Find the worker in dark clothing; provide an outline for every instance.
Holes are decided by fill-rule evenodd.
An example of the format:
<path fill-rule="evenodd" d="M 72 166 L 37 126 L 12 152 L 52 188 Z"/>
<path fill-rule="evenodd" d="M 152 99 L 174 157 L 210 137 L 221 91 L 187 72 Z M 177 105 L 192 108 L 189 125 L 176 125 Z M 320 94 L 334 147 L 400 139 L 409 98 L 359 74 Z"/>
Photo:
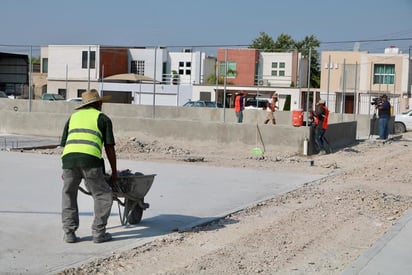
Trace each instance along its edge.
<path fill-rule="evenodd" d="M 389 132 L 388 127 L 390 118 L 390 114 L 391 106 L 389 102 L 386 94 L 383 94 L 380 99 L 379 104 L 375 105 L 375 108 L 378 109 L 379 125 L 379 138 L 377 139 L 384 140 L 388 139 L 388 137 Z"/>

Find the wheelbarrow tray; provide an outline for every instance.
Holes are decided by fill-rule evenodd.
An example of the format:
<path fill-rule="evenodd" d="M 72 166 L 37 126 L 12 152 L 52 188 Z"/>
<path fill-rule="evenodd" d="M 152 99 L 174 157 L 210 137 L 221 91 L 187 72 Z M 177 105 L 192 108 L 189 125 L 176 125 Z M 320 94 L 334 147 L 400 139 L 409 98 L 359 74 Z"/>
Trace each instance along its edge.
<path fill-rule="evenodd" d="M 117 200 L 120 220 L 122 225 L 131 224 L 137 224 L 142 220 L 143 211 L 149 208 L 149 204 L 144 201 L 144 198 L 152 186 L 156 174 L 145 175 L 140 173 L 136 174 L 118 175 L 116 183 L 110 185 L 112 189 L 113 196 L 113 200 Z M 91 193 L 87 190 L 79 186 L 79 190 L 83 193 L 91 196 Z M 106 175 L 105 180 L 109 183 L 110 179 L 110 175 Z M 123 212 L 121 208 L 121 207 L 123 207 Z"/>
<path fill-rule="evenodd" d="M 152 185 L 156 174 L 143 175 L 145 174 L 136 174 L 118 175 L 116 183 L 111 184 L 113 195 L 113 199 L 118 202 L 118 207 L 120 220 L 122 225 L 128 224 L 139 224 L 142 218 L 143 211 L 149 208 L 149 204 L 144 201 L 144 198 L 150 189 Z M 110 176 L 108 174 L 105 181 L 110 182 Z M 121 210 L 121 206 L 123 207 L 123 211 Z"/>
<path fill-rule="evenodd" d="M 117 197 L 122 198 L 126 198 L 135 201 L 144 199 L 144 198 L 150 189 L 152 185 L 154 180 L 155 174 L 151 174 L 149 175 L 124 175 L 126 176 L 119 175 L 116 182 L 113 187 L 113 194 Z"/>

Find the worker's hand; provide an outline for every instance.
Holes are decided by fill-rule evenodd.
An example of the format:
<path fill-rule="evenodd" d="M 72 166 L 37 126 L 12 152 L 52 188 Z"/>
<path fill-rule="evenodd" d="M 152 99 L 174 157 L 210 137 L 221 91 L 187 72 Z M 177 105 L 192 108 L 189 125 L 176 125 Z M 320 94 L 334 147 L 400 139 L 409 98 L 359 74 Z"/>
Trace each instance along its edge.
<path fill-rule="evenodd" d="M 118 176 L 117 175 L 117 171 L 113 171 L 115 172 L 112 172 L 110 179 L 110 183 L 113 185 L 115 185 L 117 181 Z"/>

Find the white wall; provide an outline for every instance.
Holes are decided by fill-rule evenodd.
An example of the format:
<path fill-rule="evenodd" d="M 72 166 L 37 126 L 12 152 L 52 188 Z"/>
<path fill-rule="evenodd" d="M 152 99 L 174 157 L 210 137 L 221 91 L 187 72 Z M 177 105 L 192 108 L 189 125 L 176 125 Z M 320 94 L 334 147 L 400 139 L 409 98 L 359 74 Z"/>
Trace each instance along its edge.
<path fill-rule="evenodd" d="M 180 83 L 184 85 L 195 84 L 200 84 L 205 81 L 208 76 L 214 72 L 214 68 L 216 59 L 214 58 L 206 57 L 206 53 L 197 51 L 198 52 L 170 52 L 169 55 L 168 66 L 169 64 L 169 71 L 170 75 L 174 70 L 179 74 L 179 70 L 183 69 L 183 74 L 179 75 Z M 186 69 L 190 69 L 190 74 L 186 74 Z M 187 68 L 187 62 L 189 62 L 191 66 Z M 180 66 L 180 62 L 183 62 L 184 66 Z M 213 61 L 213 64 L 210 62 Z"/>
<path fill-rule="evenodd" d="M 191 97 L 192 93 L 192 86 L 184 85 L 168 85 L 158 84 L 154 85 L 152 84 L 130 83 L 100 83 L 100 86 L 98 90 L 111 91 L 117 91 L 130 92 L 134 98 L 133 104 L 146 105 L 153 105 L 154 102 L 156 106 L 181 106 L 188 101 L 186 100 Z M 155 95 L 155 102 L 154 99 L 154 93 Z"/>
<path fill-rule="evenodd" d="M 65 80 L 67 76 L 67 78 L 73 80 L 80 80 L 87 81 L 89 78 L 89 74 L 91 80 L 97 80 L 99 77 L 99 65 L 100 55 L 99 57 L 100 47 L 97 45 L 48 45 L 48 80 Z M 82 51 L 90 51 L 96 51 L 96 61 L 94 69 L 82 68 Z"/>
<path fill-rule="evenodd" d="M 293 60 L 292 57 L 294 53 L 270 52 L 260 52 L 259 69 L 259 78 L 261 79 L 268 80 L 270 86 L 281 87 L 290 87 L 292 80 L 292 69 L 294 65 L 292 64 Z M 272 62 L 278 62 L 276 63 L 285 62 L 285 76 L 272 76 Z M 283 70 L 278 67 L 277 70 Z M 297 85 L 297 83 L 294 84 Z"/>
<path fill-rule="evenodd" d="M 130 65 L 132 60 L 141 60 L 145 62 L 144 71 L 144 75 L 149 77 L 154 78 L 158 81 L 162 81 L 163 75 L 162 69 L 163 67 L 163 63 L 167 62 L 167 53 L 168 53 L 167 49 L 161 48 L 139 49 L 135 49 L 132 48 L 128 50 L 130 55 L 129 57 L 128 66 L 130 72 Z M 156 60 L 156 66 L 155 63 L 155 58 Z M 156 75 L 155 72 L 155 67 L 156 69 Z"/>

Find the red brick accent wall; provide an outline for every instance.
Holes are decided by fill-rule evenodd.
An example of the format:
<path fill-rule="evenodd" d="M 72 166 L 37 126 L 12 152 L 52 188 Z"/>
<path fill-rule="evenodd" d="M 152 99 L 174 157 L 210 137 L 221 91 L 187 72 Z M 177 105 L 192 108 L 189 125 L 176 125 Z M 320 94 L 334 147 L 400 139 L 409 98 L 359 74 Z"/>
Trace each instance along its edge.
<path fill-rule="evenodd" d="M 259 59 L 259 51 L 256 49 L 218 49 L 218 55 L 217 59 L 219 65 L 226 60 L 229 62 L 236 62 L 236 77 L 232 78 L 227 78 L 227 83 L 240 86 L 252 86 L 255 84 L 256 70 Z"/>
<path fill-rule="evenodd" d="M 128 48 L 117 48 L 101 47 L 100 54 L 100 59 L 101 63 L 100 66 L 100 70 L 103 74 L 104 71 L 104 77 L 112 75 L 124 73 L 128 73 Z"/>

